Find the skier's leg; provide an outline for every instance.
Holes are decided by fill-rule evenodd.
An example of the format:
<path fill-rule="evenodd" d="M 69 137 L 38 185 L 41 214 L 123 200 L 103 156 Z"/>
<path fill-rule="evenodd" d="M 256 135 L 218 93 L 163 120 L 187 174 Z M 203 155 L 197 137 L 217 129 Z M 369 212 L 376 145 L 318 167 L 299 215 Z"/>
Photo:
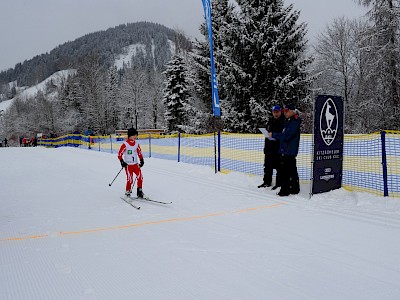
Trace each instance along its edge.
<path fill-rule="evenodd" d="M 135 165 L 128 165 L 125 169 L 127 179 L 126 186 L 126 191 L 131 191 L 132 186 L 133 182 L 133 166 Z"/>
<path fill-rule="evenodd" d="M 143 178 L 141 170 L 137 163 L 134 165 L 133 166 L 133 171 L 136 175 L 137 181 L 138 181 L 137 190 L 137 196 L 141 198 L 145 197 L 144 196 L 142 189 L 143 182 Z"/>

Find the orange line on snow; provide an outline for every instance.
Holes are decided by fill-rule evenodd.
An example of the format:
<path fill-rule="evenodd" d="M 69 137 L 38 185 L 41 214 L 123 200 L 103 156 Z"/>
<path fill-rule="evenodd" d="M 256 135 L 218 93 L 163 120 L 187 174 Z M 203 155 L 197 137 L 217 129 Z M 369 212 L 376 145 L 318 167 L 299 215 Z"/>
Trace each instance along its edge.
<path fill-rule="evenodd" d="M 38 239 L 48 237 L 48 235 L 46 234 L 44 235 L 29 236 L 23 237 L 12 237 L 8 238 L 0 239 L 0 241 L 15 241 L 31 239 Z"/>
<path fill-rule="evenodd" d="M 285 204 L 287 204 L 287 202 L 282 202 L 280 203 L 279 203 L 271 205 L 262 206 L 251 208 L 249 208 L 242 210 L 235 211 L 234 213 L 243 213 L 253 211 L 259 210 L 267 208 L 272 208 Z"/>
<path fill-rule="evenodd" d="M 45 234 L 41 235 L 37 235 L 20 237 L 12 237 L 0 239 L 0 242 L 11 241 L 19 241 L 33 239 L 38 239 L 45 238 L 51 236 L 57 236 L 76 235 L 81 234 L 98 232 L 105 231 L 109 231 L 139 227 L 150 225 L 155 225 L 165 223 L 177 222 L 182 221 L 188 221 L 207 218 L 220 216 L 235 213 L 243 213 L 250 212 L 258 210 L 270 208 L 274 208 L 288 203 L 286 202 L 279 203 L 250 208 L 245 209 L 232 212 L 225 212 L 213 213 L 200 216 L 185 217 L 179 218 L 168 219 L 156 221 L 147 221 L 147 222 L 131 224 L 118 226 L 98 228 L 92 229 L 87 229 L 76 231 L 71 231 L 59 232 L 58 234 L 54 235 Z"/>
<path fill-rule="evenodd" d="M 124 225 L 120 226 L 101 228 L 92 229 L 76 231 L 66 232 L 60 232 L 59 234 L 60 236 L 67 235 L 72 235 L 85 233 L 89 233 L 103 231 L 108 231 L 121 229 L 125 229 L 135 227 L 141 227 L 147 225 L 151 225 L 165 223 L 181 221 L 186 221 L 198 219 L 202 219 L 212 217 L 218 216 L 226 214 L 227 213 L 217 213 L 213 214 L 210 214 L 202 216 L 197 216 L 181 218 L 168 219 L 164 220 L 155 221 L 151 221 L 140 223 Z"/>

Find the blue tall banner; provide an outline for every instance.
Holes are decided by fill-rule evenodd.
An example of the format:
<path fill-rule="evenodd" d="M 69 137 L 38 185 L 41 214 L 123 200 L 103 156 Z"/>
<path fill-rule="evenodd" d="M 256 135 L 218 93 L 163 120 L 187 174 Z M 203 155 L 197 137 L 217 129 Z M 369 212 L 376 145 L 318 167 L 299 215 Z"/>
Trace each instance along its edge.
<path fill-rule="evenodd" d="M 319 95 L 316 99 L 314 113 L 314 145 L 313 168 L 313 173 L 312 194 L 317 194 L 340 188 L 342 185 L 343 161 L 343 145 L 344 135 L 343 131 L 344 115 L 343 99 L 337 96 Z"/>
<path fill-rule="evenodd" d="M 217 81 L 216 76 L 214 59 L 213 50 L 212 26 L 211 8 L 211 4 L 210 1 L 212 0 L 202 0 L 204 11 L 205 12 L 206 24 L 208 29 L 208 33 L 210 49 L 211 76 L 212 94 L 212 100 L 213 112 L 214 116 L 218 116 L 219 117 L 221 115 L 220 110 L 218 91 Z"/>

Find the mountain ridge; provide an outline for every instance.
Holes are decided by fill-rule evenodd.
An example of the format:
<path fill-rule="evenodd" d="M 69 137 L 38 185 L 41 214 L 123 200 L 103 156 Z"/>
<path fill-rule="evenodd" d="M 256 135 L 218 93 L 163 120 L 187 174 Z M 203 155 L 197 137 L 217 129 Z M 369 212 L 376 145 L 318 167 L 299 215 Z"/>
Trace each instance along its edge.
<path fill-rule="evenodd" d="M 145 21 L 132 23 L 121 24 L 114 27 L 98 31 L 84 35 L 72 41 L 66 42 L 56 47 L 49 52 L 43 53 L 21 63 L 17 63 L 14 68 L 0 72 L 0 86 L 3 87 L 10 82 L 17 81 L 17 86 L 32 86 L 42 81 L 58 71 L 78 68 L 81 60 L 88 55 L 96 55 L 102 65 L 109 66 L 113 65 L 116 58 L 125 51 L 123 49 L 133 44 L 144 44 L 150 56 L 153 52 L 156 57 L 155 62 L 155 67 L 161 69 L 171 56 L 171 53 L 167 53 L 170 46 L 169 41 L 174 41 L 177 34 L 174 30 L 160 24 Z M 187 48 L 191 48 L 191 42 L 185 38 L 183 47 Z M 153 42 L 157 51 L 151 51 Z M 12 95 L 6 98 L 11 98 L 16 95 Z"/>

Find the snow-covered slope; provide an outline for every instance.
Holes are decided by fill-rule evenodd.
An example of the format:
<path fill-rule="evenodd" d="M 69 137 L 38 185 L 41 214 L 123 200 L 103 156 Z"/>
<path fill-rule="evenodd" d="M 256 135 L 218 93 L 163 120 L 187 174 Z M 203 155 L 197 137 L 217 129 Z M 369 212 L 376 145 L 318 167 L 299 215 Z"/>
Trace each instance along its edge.
<path fill-rule="evenodd" d="M 51 82 L 57 86 L 59 86 L 63 80 L 65 80 L 67 77 L 76 73 L 76 69 L 69 69 L 67 70 L 62 70 L 55 73 L 41 82 L 34 86 L 28 88 L 23 91 L 19 96 L 23 99 L 34 97 L 39 91 L 44 92 L 48 83 Z"/>
<path fill-rule="evenodd" d="M 7 110 L 10 105 L 12 104 L 13 100 L 14 99 L 9 99 L 11 100 L 7 100 L 0 102 L 0 111 Z"/>
<path fill-rule="evenodd" d="M 131 67 L 131 62 L 133 57 L 136 56 L 139 51 L 143 52 L 143 54 L 146 54 L 146 46 L 143 44 L 135 44 L 124 48 L 124 53 L 119 55 L 116 59 L 114 64 L 117 68 L 118 70 L 123 68 L 124 64 L 127 67 Z"/>
<path fill-rule="evenodd" d="M 76 69 L 70 69 L 66 70 L 62 70 L 55 73 L 41 82 L 34 86 L 26 88 L 22 90 L 18 93 L 16 97 L 19 97 L 24 100 L 35 97 L 38 92 L 45 92 L 47 87 L 48 83 L 52 82 L 54 85 L 59 86 L 63 80 L 65 80 L 67 77 L 76 73 Z M 14 99 L 15 98 L 1 102 L 0 103 L 0 111 L 2 110 L 6 110 L 12 103 Z"/>
<path fill-rule="evenodd" d="M 256 189 L 262 178 L 233 173 L 227 175 L 215 174 L 211 168 L 146 157 L 143 169 L 145 193 L 157 200 L 172 201 L 171 206 L 136 201 L 142 208 L 137 211 L 118 198 L 124 192 L 125 178 L 123 171 L 110 188 L 109 184 L 120 169 L 116 155 L 70 148 L 47 149 L 41 148 L 0 148 L 0 298 L 9 300 L 92 299 L 102 300 L 149 299 L 155 300 L 220 299 L 342 299 L 400 299 L 400 201 L 340 190 L 308 199 L 308 187 L 303 185 L 301 195 L 280 198 L 268 189 Z"/>
<path fill-rule="evenodd" d="M 122 69 L 124 65 L 127 67 L 131 67 L 132 58 L 136 56 L 140 51 L 144 54 L 142 55 L 147 55 L 146 50 L 146 45 L 142 44 L 133 44 L 123 48 L 124 52 L 124 53 L 119 55 L 115 60 L 114 65 L 118 70 Z M 171 53 L 175 54 L 175 44 L 172 40 L 168 40 L 168 42 Z M 156 56 L 154 52 L 155 48 L 154 41 L 152 41 L 151 49 L 153 57 Z"/>

